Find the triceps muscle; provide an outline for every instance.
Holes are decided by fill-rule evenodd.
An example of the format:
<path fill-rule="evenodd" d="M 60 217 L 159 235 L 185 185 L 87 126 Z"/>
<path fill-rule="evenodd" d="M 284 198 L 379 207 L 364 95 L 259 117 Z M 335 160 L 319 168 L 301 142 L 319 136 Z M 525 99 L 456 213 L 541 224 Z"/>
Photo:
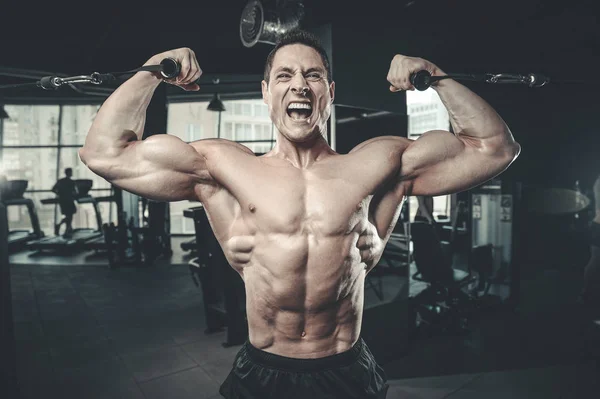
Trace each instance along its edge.
<path fill-rule="evenodd" d="M 407 181 L 409 186 L 408 195 L 419 195 L 438 196 L 467 190 L 492 178 L 505 170 L 515 157 L 510 151 L 505 151 L 503 146 L 489 144 L 498 138 L 475 139 L 467 136 L 456 137 L 452 133 L 444 131 L 431 131 L 424 134 L 412 143 L 403 154 L 401 179 Z"/>
<path fill-rule="evenodd" d="M 211 183 L 212 179 L 207 169 L 205 157 L 200 153 L 197 145 L 193 147 L 174 136 L 164 135 L 156 135 L 142 141 L 132 141 L 115 157 L 104 159 L 96 169 L 90 166 L 95 172 L 118 187 L 146 198 L 161 201 L 197 200 L 196 185 L 204 183 Z"/>

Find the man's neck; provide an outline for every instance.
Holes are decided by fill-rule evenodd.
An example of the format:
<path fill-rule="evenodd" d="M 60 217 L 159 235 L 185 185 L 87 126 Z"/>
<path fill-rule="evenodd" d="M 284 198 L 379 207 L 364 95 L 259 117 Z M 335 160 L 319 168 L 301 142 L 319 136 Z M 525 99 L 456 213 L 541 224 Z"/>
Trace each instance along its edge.
<path fill-rule="evenodd" d="M 287 139 L 278 133 L 276 144 L 269 154 L 272 156 L 280 158 L 290 162 L 295 168 L 304 169 L 311 167 L 315 163 L 335 153 L 322 135 L 320 135 L 306 142 L 300 143 L 292 142 Z"/>

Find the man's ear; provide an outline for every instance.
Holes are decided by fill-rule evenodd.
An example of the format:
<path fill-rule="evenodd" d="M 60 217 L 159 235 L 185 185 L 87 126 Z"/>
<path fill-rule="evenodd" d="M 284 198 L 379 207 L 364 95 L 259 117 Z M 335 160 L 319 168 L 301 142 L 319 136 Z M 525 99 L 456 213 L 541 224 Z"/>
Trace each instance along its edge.
<path fill-rule="evenodd" d="M 333 103 L 335 95 L 335 82 L 332 81 L 329 87 L 329 90 L 331 99 L 331 103 Z"/>
<path fill-rule="evenodd" d="M 268 83 L 264 80 L 262 80 L 261 85 L 263 101 L 266 104 L 268 104 L 267 97 L 268 99 Z"/>

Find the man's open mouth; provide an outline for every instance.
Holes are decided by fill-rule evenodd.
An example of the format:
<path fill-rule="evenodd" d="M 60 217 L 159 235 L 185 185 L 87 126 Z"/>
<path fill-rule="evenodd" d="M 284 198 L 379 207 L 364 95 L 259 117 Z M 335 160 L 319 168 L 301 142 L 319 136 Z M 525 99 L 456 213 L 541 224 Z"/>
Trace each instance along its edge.
<path fill-rule="evenodd" d="M 303 121 L 308 119 L 312 114 L 312 105 L 307 102 L 293 102 L 288 105 L 286 112 L 287 111 L 288 116 L 293 120 L 298 121 Z"/>

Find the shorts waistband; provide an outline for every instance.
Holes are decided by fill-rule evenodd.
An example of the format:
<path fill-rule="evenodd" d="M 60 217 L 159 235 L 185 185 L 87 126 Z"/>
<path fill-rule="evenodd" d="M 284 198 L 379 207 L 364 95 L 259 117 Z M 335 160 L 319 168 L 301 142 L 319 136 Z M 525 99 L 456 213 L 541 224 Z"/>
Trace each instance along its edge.
<path fill-rule="evenodd" d="M 299 358 L 292 358 L 279 355 L 264 351 L 255 347 L 248 341 L 244 345 L 249 358 L 255 363 L 259 364 L 265 367 L 299 372 L 304 371 L 317 371 L 346 366 L 354 362 L 359 356 L 363 348 L 364 343 L 361 337 L 349 350 L 336 354 L 320 358 L 309 359 Z"/>

